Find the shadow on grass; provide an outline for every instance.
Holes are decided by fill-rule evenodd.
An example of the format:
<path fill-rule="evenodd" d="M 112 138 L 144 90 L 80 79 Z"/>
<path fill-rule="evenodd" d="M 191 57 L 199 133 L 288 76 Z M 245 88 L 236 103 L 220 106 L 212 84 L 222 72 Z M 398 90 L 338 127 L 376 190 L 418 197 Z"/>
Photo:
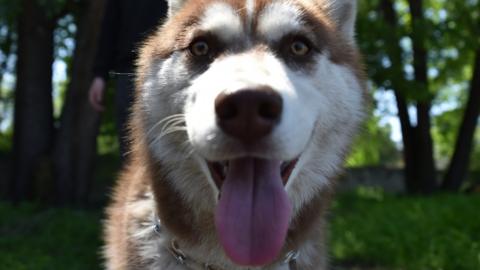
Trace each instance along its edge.
<path fill-rule="evenodd" d="M 101 216 L 100 211 L 87 211 L 67 209 L 48 209 L 29 204 L 25 204 L 15 207 L 6 203 L 0 203 L 0 268 L 14 270 L 23 269 L 101 269 L 101 263 L 99 254 L 101 243 L 99 232 Z"/>

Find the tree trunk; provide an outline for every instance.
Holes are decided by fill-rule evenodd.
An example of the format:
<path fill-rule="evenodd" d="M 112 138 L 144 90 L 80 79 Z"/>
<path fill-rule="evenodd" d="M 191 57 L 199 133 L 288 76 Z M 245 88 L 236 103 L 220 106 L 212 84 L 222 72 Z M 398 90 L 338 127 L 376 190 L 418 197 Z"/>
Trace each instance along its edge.
<path fill-rule="evenodd" d="M 414 179 L 416 178 L 415 173 L 415 150 L 414 143 L 415 141 L 413 137 L 415 131 L 411 124 L 409 116 L 407 103 L 402 95 L 396 89 L 395 94 L 398 112 L 398 116 L 400 120 L 402 136 L 404 165 L 405 180 L 404 180 L 407 190 L 413 190 L 415 183 Z"/>
<path fill-rule="evenodd" d="M 437 187 L 436 171 L 433 154 L 433 143 L 431 133 L 431 127 L 430 110 L 431 106 L 430 102 L 423 102 L 421 101 L 417 103 L 417 110 L 418 124 L 416 128 L 416 141 L 415 145 L 416 149 L 415 158 L 415 166 L 416 176 L 415 180 L 418 182 L 415 189 L 410 191 L 414 193 L 423 193 L 428 194 L 436 191 Z"/>
<path fill-rule="evenodd" d="M 390 44 L 387 48 L 387 53 L 391 59 L 392 63 L 391 68 L 391 74 L 395 74 L 391 79 L 396 99 L 399 117 L 401 125 L 403 145 L 403 154 L 405 170 L 405 183 L 408 191 L 414 193 L 429 193 L 435 190 L 436 185 L 435 174 L 435 169 L 433 157 L 433 145 L 430 130 L 431 125 L 429 116 L 430 108 L 430 101 L 418 101 L 416 105 L 417 111 L 417 126 L 413 126 L 410 120 L 410 115 L 408 111 L 408 103 L 405 98 L 404 94 L 408 89 L 402 89 L 407 83 L 403 69 L 404 64 L 402 60 L 402 49 L 400 46 L 400 37 L 396 32 L 398 28 L 398 18 L 394 8 L 392 0 L 382 0 L 379 4 L 379 8 L 392 32 L 385 34 L 386 39 L 386 43 Z M 422 87 L 426 97 L 428 97 L 427 63 L 426 52 L 423 45 L 422 35 L 412 37 L 414 48 L 414 57 L 415 79 Z M 422 1 L 412 0 L 411 7 L 412 18 L 415 17 L 412 27 L 417 29 L 419 20 L 423 19 Z"/>
<path fill-rule="evenodd" d="M 455 144 L 455 149 L 442 185 L 443 190 L 458 191 L 465 179 L 467 175 L 473 144 L 473 140 L 476 127 L 477 129 L 478 118 L 480 111 L 480 49 L 477 49 L 472 80 L 470 85 L 469 96 L 464 115 Z"/>
<path fill-rule="evenodd" d="M 393 6 L 393 2 L 390 0 L 384 0 L 380 2 L 380 8 L 387 23 L 390 27 L 392 31 L 389 35 L 386 35 L 387 43 L 393 45 L 388 47 L 387 52 L 392 61 L 392 73 L 397 74 L 397 78 L 392 78 L 392 85 L 396 100 L 402 135 L 405 178 L 405 183 L 409 191 L 411 188 L 412 182 L 411 180 L 415 178 L 414 162 L 413 131 L 408 110 L 408 106 L 401 89 L 400 85 L 404 85 L 404 77 L 402 55 L 402 50 L 399 44 L 399 38 L 395 31 L 398 26 L 398 19 Z"/>
<path fill-rule="evenodd" d="M 34 190 L 34 179 L 42 178 L 49 174 L 49 156 L 52 143 L 53 133 L 52 76 L 52 67 L 54 56 L 54 50 L 53 33 L 56 21 L 47 16 L 47 12 L 40 7 L 37 1 L 25 0 L 21 4 L 21 11 L 19 16 L 18 33 L 18 55 L 16 76 L 17 80 L 15 94 L 14 131 L 14 175 L 13 180 L 10 184 L 10 195 L 12 200 L 16 201 L 33 198 Z"/>
<path fill-rule="evenodd" d="M 76 47 L 73 58 L 71 80 L 67 92 L 61 119 L 61 124 L 56 143 L 54 155 L 56 196 L 58 204 L 81 204 L 87 201 L 93 176 L 93 168 L 96 151 L 96 139 L 99 123 L 99 114 L 92 109 L 88 101 L 88 91 L 92 78 L 92 68 L 96 51 L 97 38 L 100 27 L 105 0 L 91 0 L 86 2 L 77 19 L 78 25 L 78 30 L 76 38 Z"/>
<path fill-rule="evenodd" d="M 424 43 L 425 31 L 423 24 L 424 17 L 423 12 L 423 0 L 409 0 L 410 12 L 412 16 L 412 37 L 414 61 L 413 63 L 415 80 L 421 88 L 421 96 L 416 106 L 417 110 L 417 124 L 415 137 L 416 141 L 415 145 L 416 149 L 415 162 L 416 180 L 418 182 L 412 192 L 431 193 L 436 190 L 437 186 L 435 164 L 433 154 L 433 143 L 431 133 L 431 126 L 430 113 L 431 105 L 430 100 L 431 98 L 428 89 L 427 64 L 427 54 Z"/>
<path fill-rule="evenodd" d="M 398 29 L 398 19 L 391 0 L 384 0 L 380 2 L 380 10 L 391 29 L 390 33 L 385 35 L 386 43 L 391 44 L 392 45 L 387 47 L 387 53 L 392 60 L 391 74 L 397 74 L 391 80 L 396 100 L 402 135 L 405 180 L 404 180 L 407 190 L 414 190 L 417 182 L 416 179 L 415 153 L 416 149 L 414 146 L 415 140 L 415 130 L 411 123 L 408 109 L 408 105 L 400 85 L 405 85 L 405 75 L 403 69 L 404 64 L 402 60 L 402 49 L 399 44 L 400 38 L 395 31 Z"/>

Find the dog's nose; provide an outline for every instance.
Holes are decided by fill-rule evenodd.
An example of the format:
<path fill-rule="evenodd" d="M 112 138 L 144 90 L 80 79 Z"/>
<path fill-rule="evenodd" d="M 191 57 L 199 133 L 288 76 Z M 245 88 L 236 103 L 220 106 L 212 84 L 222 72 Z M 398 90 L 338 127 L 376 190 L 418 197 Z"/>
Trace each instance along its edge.
<path fill-rule="evenodd" d="M 224 132 L 236 138 L 248 143 L 261 138 L 269 134 L 275 126 L 280 120 L 283 107 L 283 101 L 281 97 L 277 92 L 267 87 L 241 90 L 230 94 L 221 93 L 215 100 L 215 108 L 217 119 L 217 123 Z"/>

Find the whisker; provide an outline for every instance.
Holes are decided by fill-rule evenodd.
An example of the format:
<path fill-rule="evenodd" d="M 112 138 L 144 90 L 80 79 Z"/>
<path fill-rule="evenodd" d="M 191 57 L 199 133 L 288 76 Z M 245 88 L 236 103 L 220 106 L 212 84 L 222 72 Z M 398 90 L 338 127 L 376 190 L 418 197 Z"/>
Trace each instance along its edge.
<path fill-rule="evenodd" d="M 136 74 L 134 73 L 130 73 L 114 72 L 110 72 L 110 74 L 114 76 L 121 75 L 134 77 Z"/>
<path fill-rule="evenodd" d="M 171 120 L 166 122 L 163 126 L 160 132 L 161 133 L 162 133 L 166 130 L 167 130 L 172 127 L 178 126 L 178 125 L 183 123 L 186 121 L 183 119 L 173 119 Z"/>
<path fill-rule="evenodd" d="M 191 144 L 191 143 L 188 139 L 181 143 L 180 147 L 180 151 L 186 153 L 185 156 L 184 161 L 188 160 L 195 151 Z"/>
<path fill-rule="evenodd" d="M 169 116 L 168 116 L 162 119 L 153 125 L 147 132 L 147 136 L 160 125 L 161 125 L 166 122 L 177 119 L 177 120 L 184 119 L 184 114 L 174 114 Z"/>
<path fill-rule="evenodd" d="M 179 126 L 177 127 L 173 127 L 159 134 L 154 140 L 149 143 L 149 146 L 151 146 L 156 143 L 165 136 L 170 134 L 173 133 L 181 131 L 185 131 L 188 129 L 184 126 Z"/>
<path fill-rule="evenodd" d="M 184 126 L 175 126 L 177 127 L 172 127 L 168 129 L 161 133 L 160 133 L 159 137 L 164 136 L 173 132 L 181 131 L 185 131 L 188 129 Z"/>
<path fill-rule="evenodd" d="M 189 140 L 187 138 L 180 146 L 180 152 L 181 150 L 183 154 L 184 152 L 184 157 L 181 162 L 180 167 L 186 166 L 185 165 L 185 164 L 191 157 L 195 151 L 195 150 L 192 146 Z"/>

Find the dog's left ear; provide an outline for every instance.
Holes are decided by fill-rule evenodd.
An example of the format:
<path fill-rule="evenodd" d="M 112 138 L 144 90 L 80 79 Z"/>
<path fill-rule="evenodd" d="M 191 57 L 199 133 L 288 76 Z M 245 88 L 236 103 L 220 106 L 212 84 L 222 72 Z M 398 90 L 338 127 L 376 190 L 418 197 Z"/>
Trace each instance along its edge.
<path fill-rule="evenodd" d="M 181 9 L 187 0 L 168 0 L 168 17 L 172 17 L 175 13 Z"/>
<path fill-rule="evenodd" d="M 349 40 L 353 41 L 355 37 L 355 24 L 357 12 L 357 0 L 327 0 L 327 8 L 329 12 L 332 17 L 336 22 L 340 30 Z"/>

